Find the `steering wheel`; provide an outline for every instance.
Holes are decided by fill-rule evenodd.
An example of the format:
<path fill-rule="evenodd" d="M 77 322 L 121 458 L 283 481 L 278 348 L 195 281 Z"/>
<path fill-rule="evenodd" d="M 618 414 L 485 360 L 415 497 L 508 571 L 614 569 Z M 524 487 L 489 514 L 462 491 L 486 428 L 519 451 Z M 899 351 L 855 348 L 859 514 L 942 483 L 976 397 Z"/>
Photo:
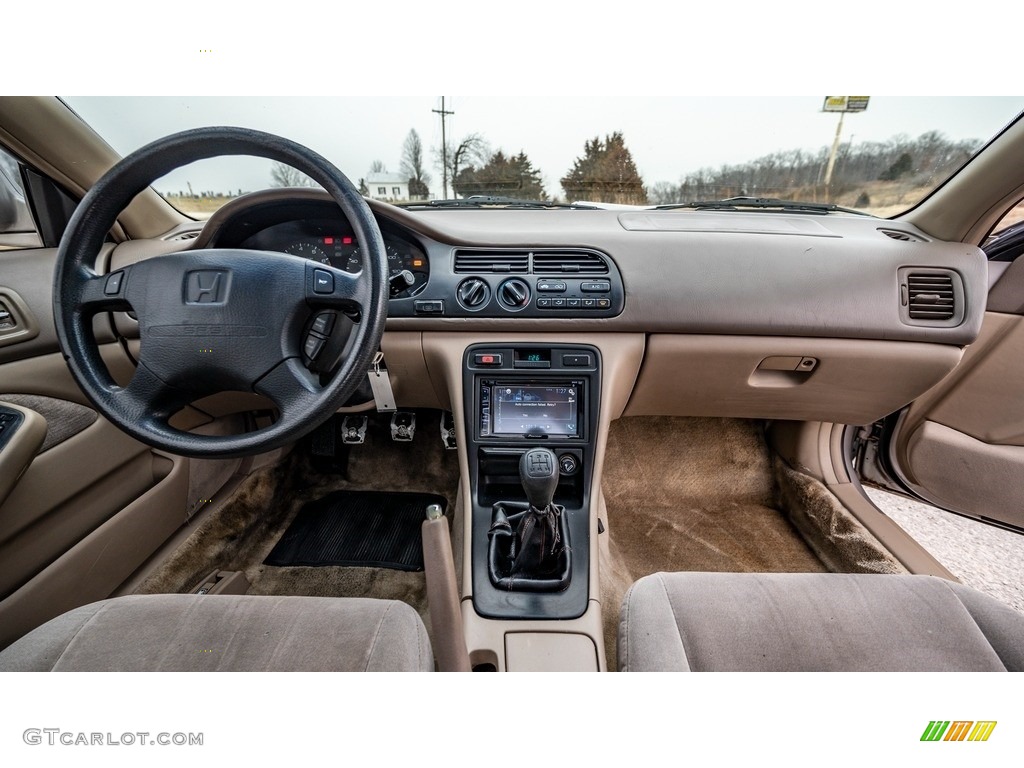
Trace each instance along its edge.
<path fill-rule="evenodd" d="M 73 214 L 59 247 L 54 279 L 54 319 L 61 350 L 76 381 L 101 414 L 139 441 L 171 453 L 204 458 L 245 456 L 289 444 L 327 419 L 347 400 L 362 381 L 383 335 L 388 300 L 387 257 L 380 230 L 368 206 L 348 178 L 318 153 L 280 137 L 244 128 L 212 127 L 186 131 L 158 140 L 123 158 L 92 187 Z M 363 257 L 363 271 L 355 275 L 288 254 L 224 248 L 189 250 L 144 260 L 101 276 L 95 268 L 106 235 L 132 198 L 166 173 L 193 161 L 223 155 L 252 155 L 286 163 L 308 175 L 330 194 L 352 227 Z M 257 392 L 269 398 L 280 410 L 280 418 L 268 427 L 241 435 L 211 436 L 188 433 L 170 426 L 171 416 L 196 399 L 223 391 Z M 93 333 L 93 315 L 113 311 L 134 311 L 138 319 L 141 344 L 136 370 L 128 386 L 119 387 L 108 373 Z M 326 384 L 303 363 L 304 329 L 313 315 L 326 310 L 341 311 L 356 319 L 345 358 Z"/>

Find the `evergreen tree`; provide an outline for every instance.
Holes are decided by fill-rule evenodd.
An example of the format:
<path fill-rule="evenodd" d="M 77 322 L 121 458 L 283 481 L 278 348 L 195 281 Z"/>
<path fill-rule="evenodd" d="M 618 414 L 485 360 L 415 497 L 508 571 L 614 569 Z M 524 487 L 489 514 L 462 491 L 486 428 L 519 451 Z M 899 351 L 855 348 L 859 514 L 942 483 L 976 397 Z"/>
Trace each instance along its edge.
<path fill-rule="evenodd" d="M 507 156 L 499 149 L 479 168 L 471 165 L 461 170 L 453 185 L 456 193 L 464 197 L 474 195 L 502 196 L 534 200 L 546 200 L 547 196 L 544 190 L 540 171 L 534 168 L 527 155 L 522 151 L 516 156 Z"/>
<path fill-rule="evenodd" d="M 647 204 L 647 197 L 643 182 L 621 132 L 615 132 L 602 139 L 598 137 L 585 142 L 584 154 L 576 159 L 573 167 L 561 181 L 562 186 L 570 200 L 588 200 L 599 202 L 638 204 Z"/>

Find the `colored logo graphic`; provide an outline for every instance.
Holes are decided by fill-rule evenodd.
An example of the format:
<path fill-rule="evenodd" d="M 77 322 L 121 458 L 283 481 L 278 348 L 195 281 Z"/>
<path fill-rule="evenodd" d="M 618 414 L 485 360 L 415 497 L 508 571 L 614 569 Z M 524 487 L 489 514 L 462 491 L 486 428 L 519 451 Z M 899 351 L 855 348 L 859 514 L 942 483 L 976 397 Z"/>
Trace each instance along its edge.
<path fill-rule="evenodd" d="M 988 741 L 998 721 L 930 721 L 920 740 L 925 741 Z"/>

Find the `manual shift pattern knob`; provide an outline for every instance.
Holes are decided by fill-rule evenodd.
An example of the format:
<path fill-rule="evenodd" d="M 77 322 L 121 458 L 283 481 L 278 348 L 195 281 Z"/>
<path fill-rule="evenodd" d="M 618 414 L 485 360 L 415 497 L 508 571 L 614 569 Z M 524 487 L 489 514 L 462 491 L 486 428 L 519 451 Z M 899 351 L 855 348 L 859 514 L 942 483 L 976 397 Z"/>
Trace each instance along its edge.
<path fill-rule="evenodd" d="M 520 479 L 528 501 L 534 507 L 542 511 L 551 503 L 558 483 L 559 473 L 558 463 L 555 454 L 547 448 L 534 448 L 525 452 L 521 458 L 519 467 Z"/>

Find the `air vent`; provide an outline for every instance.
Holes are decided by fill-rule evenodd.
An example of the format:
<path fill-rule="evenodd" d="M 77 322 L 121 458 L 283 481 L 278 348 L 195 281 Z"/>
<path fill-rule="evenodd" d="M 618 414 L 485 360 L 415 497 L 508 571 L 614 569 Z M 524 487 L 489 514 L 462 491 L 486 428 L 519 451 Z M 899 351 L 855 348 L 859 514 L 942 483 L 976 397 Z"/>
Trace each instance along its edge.
<path fill-rule="evenodd" d="M 185 241 L 192 240 L 198 237 L 200 233 L 199 231 L 189 231 L 174 236 L 168 239 L 171 241 Z"/>
<path fill-rule="evenodd" d="M 582 252 L 575 252 L 571 253 L 534 253 L 533 270 L 535 274 L 575 274 L 600 275 L 608 274 L 609 268 L 603 257 L 596 253 Z"/>
<path fill-rule="evenodd" d="M 913 320 L 934 321 L 943 322 L 953 319 L 956 313 L 955 292 L 952 275 L 948 273 L 923 273 L 909 272 L 907 276 L 907 303 L 909 317 Z"/>
<path fill-rule="evenodd" d="M 921 238 L 906 232 L 895 230 L 878 230 L 884 235 L 892 239 L 905 242 L 922 242 Z"/>
<path fill-rule="evenodd" d="M 492 252 L 456 251 L 454 273 L 469 274 L 506 273 L 527 273 L 529 269 L 529 254 L 525 252 Z"/>

